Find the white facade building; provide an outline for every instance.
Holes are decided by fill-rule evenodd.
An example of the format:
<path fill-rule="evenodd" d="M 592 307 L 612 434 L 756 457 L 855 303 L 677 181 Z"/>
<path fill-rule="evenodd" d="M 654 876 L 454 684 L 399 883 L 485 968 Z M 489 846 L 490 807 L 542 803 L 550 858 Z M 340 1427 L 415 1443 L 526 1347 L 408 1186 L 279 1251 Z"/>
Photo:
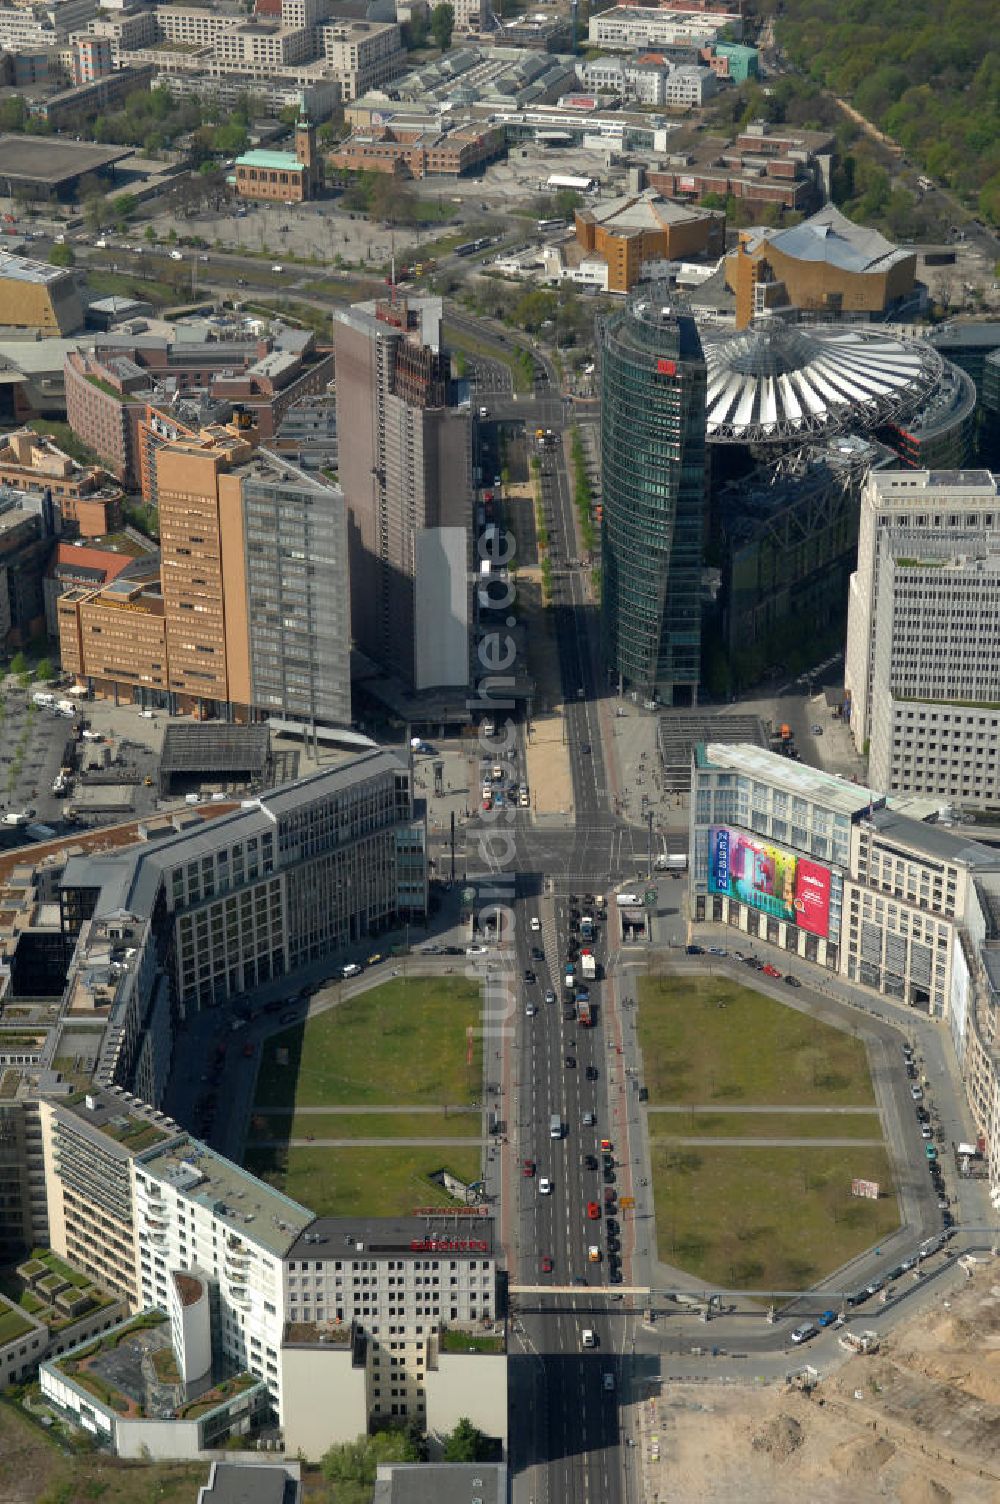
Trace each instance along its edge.
<path fill-rule="evenodd" d="M 393 23 L 336 20 L 319 26 L 320 52 L 340 82 L 343 100 L 358 99 L 369 91 L 377 89 L 404 69 L 405 61 L 399 26 Z"/>
<path fill-rule="evenodd" d="M 845 879 L 849 876 L 853 826 L 877 799 L 869 790 L 762 749 L 744 745 L 712 744 L 697 747 L 693 768 L 691 802 L 691 861 L 692 913 L 727 924 L 836 971 L 840 967 Z"/>
<path fill-rule="evenodd" d="M 852 735 L 858 750 L 869 754 L 869 782 L 883 793 L 925 793 L 962 804 L 988 805 L 1000 798 L 1000 617 L 996 609 L 1000 579 L 1000 496 L 995 478 L 985 471 L 911 472 L 873 473 L 863 491 L 857 569 L 851 580 L 845 672 Z"/>
<path fill-rule="evenodd" d="M 590 17 L 587 37 L 591 45 L 619 51 L 664 47 L 699 49 L 716 41 L 721 30 L 726 26 L 729 38 L 738 39 L 742 32 L 742 20 L 738 13 L 662 10 L 650 7 L 619 6 Z"/>
<path fill-rule="evenodd" d="M 1000 854 L 958 832 L 892 808 L 874 791 L 752 746 L 710 744 L 697 747 L 693 767 L 691 818 L 691 902 L 696 918 L 725 924 L 942 1019 L 948 1017 L 959 936 L 975 912 L 975 882 L 1000 879 Z"/>
<path fill-rule="evenodd" d="M 492 1435 L 506 1436 L 506 1385 L 504 1324 L 495 1325 L 497 1272 L 493 1218 L 440 1213 L 396 1219 L 322 1218 L 311 1224 L 287 1254 L 283 1267 L 287 1346 L 293 1350 L 291 1371 L 296 1385 L 309 1385 L 309 1350 L 313 1350 L 314 1384 L 335 1373 L 356 1406 L 363 1383 L 366 1418 L 410 1420 L 431 1428 L 435 1405 L 444 1414 L 445 1394 L 452 1389 L 447 1361 L 467 1355 L 461 1336 L 473 1334 L 480 1345 L 495 1339 L 496 1353 L 479 1353 L 466 1372 L 485 1386 L 479 1392 L 466 1388 L 466 1404 L 477 1408 L 475 1423 Z M 302 1427 L 310 1438 L 307 1456 L 323 1450 L 339 1438 L 329 1424 L 324 1434 L 315 1430 L 315 1417 Z M 343 1349 L 350 1332 L 354 1358 L 349 1366 Z M 288 1422 L 293 1440 L 299 1424 L 289 1407 Z M 473 1418 L 473 1408 L 458 1411 Z"/>
<path fill-rule="evenodd" d="M 134 1207 L 140 1306 L 171 1309 L 175 1273 L 210 1281 L 217 1298 L 215 1334 L 219 1351 L 237 1369 L 245 1369 L 266 1381 L 279 1415 L 283 1416 L 280 1379 L 280 1351 L 283 1328 L 283 1258 L 314 1219 L 312 1213 L 192 1138 L 139 1157 L 134 1163 Z M 195 1361 L 198 1353 L 197 1328 L 185 1334 Z"/>
<path fill-rule="evenodd" d="M 693 65 L 684 65 L 672 69 L 665 80 L 664 104 L 676 108 L 689 108 L 701 106 L 708 99 L 718 93 L 718 79 L 711 69 Z"/>

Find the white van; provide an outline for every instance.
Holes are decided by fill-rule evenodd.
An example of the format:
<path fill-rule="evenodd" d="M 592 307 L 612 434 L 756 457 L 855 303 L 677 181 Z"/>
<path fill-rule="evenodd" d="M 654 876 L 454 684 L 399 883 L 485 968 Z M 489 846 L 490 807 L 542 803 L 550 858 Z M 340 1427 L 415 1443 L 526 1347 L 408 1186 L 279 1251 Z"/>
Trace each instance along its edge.
<path fill-rule="evenodd" d="M 33 703 L 38 706 L 44 708 L 52 707 L 55 703 L 55 699 L 53 695 L 45 692 L 35 692 L 32 697 Z"/>
<path fill-rule="evenodd" d="M 550 1139 L 561 1139 L 563 1136 L 563 1124 L 560 1115 L 552 1115 L 550 1119 Z"/>
<path fill-rule="evenodd" d="M 631 892 L 621 893 L 616 895 L 616 904 L 620 907 L 632 907 L 641 906 L 642 900 L 640 895 Z"/>

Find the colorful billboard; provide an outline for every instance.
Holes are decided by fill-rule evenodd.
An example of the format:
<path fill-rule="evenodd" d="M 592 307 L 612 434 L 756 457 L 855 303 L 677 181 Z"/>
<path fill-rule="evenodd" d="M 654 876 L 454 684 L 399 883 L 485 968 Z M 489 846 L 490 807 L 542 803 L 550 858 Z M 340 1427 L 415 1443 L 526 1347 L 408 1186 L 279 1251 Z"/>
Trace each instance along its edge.
<path fill-rule="evenodd" d="M 828 868 L 754 835 L 728 827 L 714 827 L 710 829 L 709 888 L 711 892 L 726 895 L 778 919 L 794 923 L 805 931 L 824 938 L 828 938 L 831 883 L 831 874 Z"/>

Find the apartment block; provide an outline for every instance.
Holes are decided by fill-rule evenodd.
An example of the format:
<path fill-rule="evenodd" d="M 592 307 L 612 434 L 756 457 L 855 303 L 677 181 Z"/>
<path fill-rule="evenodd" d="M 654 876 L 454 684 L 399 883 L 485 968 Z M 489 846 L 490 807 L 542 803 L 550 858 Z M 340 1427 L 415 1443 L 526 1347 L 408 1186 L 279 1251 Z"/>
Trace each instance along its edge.
<path fill-rule="evenodd" d="M 40 1106 L 43 1149 L 45 1158 L 50 1243 L 55 1252 L 82 1268 L 104 1287 L 119 1294 L 135 1310 L 140 1299 L 132 1162 L 139 1151 L 179 1136 L 179 1127 L 141 1102 L 95 1088 L 62 1101 L 44 1099 Z"/>
<path fill-rule="evenodd" d="M 340 477 L 349 512 L 353 637 L 368 658 L 407 687 L 419 690 L 469 683 L 472 569 L 471 544 L 472 501 L 471 424 L 469 409 L 457 406 L 448 353 L 441 342 L 442 300 L 423 298 L 358 304 L 335 315 L 334 339 L 337 365 L 337 419 L 339 435 L 352 435 L 352 443 L 340 445 Z"/>
<path fill-rule="evenodd" d="M 337 20 L 324 23 L 319 28 L 320 48 L 322 55 L 340 80 L 342 97 L 345 101 L 360 98 L 371 90 L 378 89 L 405 69 L 405 57 L 398 25 L 391 23 Z"/>
<path fill-rule="evenodd" d="M 283 1419 L 279 1359 L 284 1317 L 282 1303 L 283 1257 L 314 1218 L 312 1213 L 192 1138 L 184 1137 L 139 1158 L 134 1165 L 136 1246 L 140 1306 L 169 1308 L 172 1282 L 178 1271 L 190 1278 L 203 1277 L 213 1294 L 211 1321 L 215 1343 L 208 1342 L 209 1367 L 213 1348 L 236 1370 L 246 1370 L 266 1382 L 279 1415 Z M 174 1338 L 174 1354 L 187 1348 L 182 1330 Z"/>
<path fill-rule="evenodd" d="M 962 804 L 994 804 L 1000 792 L 1000 773 L 996 758 L 996 732 L 1000 729 L 995 600 L 1000 566 L 1000 499 L 996 479 L 988 471 L 877 472 L 869 478 L 862 495 L 857 568 L 850 582 L 845 680 L 850 728 L 857 749 L 869 756 L 871 783 L 884 791 L 924 793 Z"/>
<path fill-rule="evenodd" d="M 4 436 L 0 441 L 0 484 L 38 495 L 50 494 L 61 517 L 63 531 L 85 537 L 100 536 L 116 529 L 121 523 L 123 491 L 101 468 L 79 464 L 58 448 L 52 440 L 28 428 Z"/>
<path fill-rule="evenodd" d="M 72 71 L 73 81 L 75 85 L 89 84 L 111 73 L 114 65 L 111 42 L 107 37 L 95 35 L 86 35 L 75 40 L 72 45 Z"/>
<path fill-rule="evenodd" d="M 318 1390 L 332 1368 L 338 1387 L 371 1422 L 416 1420 L 423 1429 L 433 1428 L 448 1382 L 449 1358 L 463 1351 L 462 1334 L 487 1350 L 495 1332 L 493 1359 L 502 1373 L 489 1373 L 490 1361 L 468 1368 L 463 1411 L 488 1434 L 506 1437 L 506 1349 L 502 1323 L 496 1325 L 497 1269 L 493 1218 L 430 1213 L 397 1219 L 321 1218 L 311 1223 L 285 1256 L 283 1271 L 286 1326 L 283 1353 L 291 1386 L 286 1407 L 286 1443 L 316 1458 L 338 1437 L 338 1417 L 316 1416 L 304 1402 L 309 1383 Z M 476 1374 L 488 1384 L 477 1394 Z M 348 1411 L 347 1424 L 357 1425 L 357 1416 Z"/>

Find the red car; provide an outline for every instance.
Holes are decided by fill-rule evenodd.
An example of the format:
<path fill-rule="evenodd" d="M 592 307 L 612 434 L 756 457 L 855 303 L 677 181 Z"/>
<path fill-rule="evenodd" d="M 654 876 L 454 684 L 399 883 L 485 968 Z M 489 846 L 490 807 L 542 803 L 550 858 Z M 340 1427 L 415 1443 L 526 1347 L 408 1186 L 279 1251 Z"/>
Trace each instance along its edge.
<path fill-rule="evenodd" d="M 767 975 L 773 978 L 780 978 L 782 974 L 778 968 L 771 964 L 768 964 L 763 967 L 763 974 Z"/>
<path fill-rule="evenodd" d="M 601 1215 L 599 1203 L 592 1201 L 587 1203 L 587 1216 L 589 1220 L 599 1220 Z"/>
<path fill-rule="evenodd" d="M 530 1159 L 525 1159 L 523 1163 L 523 1175 L 528 1178 L 534 1177 L 536 1170 L 536 1165 L 534 1161 Z"/>
<path fill-rule="evenodd" d="M 543 1256 L 540 1265 L 542 1273 L 551 1273 L 553 1269 L 553 1259 L 549 1256 Z"/>
<path fill-rule="evenodd" d="M 602 1138 L 600 1142 L 602 1152 L 611 1152 L 613 1147 L 612 1142 L 606 1138 Z"/>

